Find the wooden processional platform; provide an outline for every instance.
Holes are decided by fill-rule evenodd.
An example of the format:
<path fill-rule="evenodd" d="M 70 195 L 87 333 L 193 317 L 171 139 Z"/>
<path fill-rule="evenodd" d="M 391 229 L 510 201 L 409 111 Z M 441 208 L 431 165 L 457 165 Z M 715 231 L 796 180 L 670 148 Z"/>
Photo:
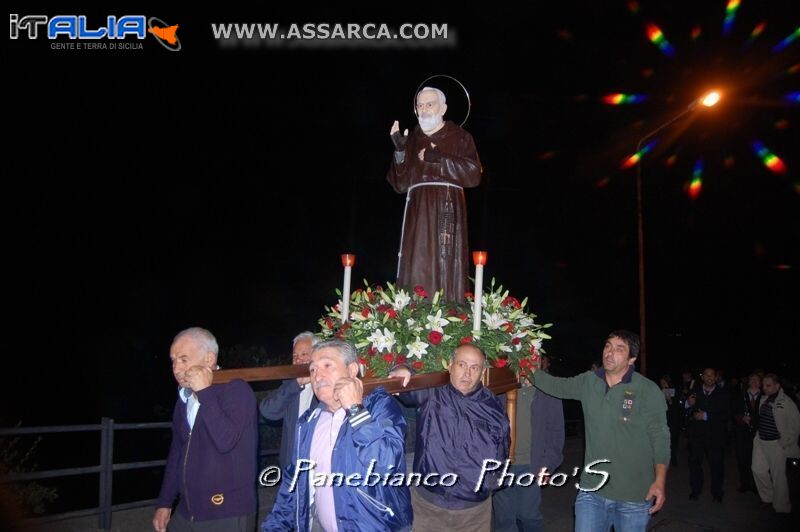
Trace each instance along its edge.
<path fill-rule="evenodd" d="M 285 365 L 277 366 L 244 368 L 227 370 L 221 370 L 214 372 L 214 384 L 225 383 L 235 379 L 241 379 L 248 382 L 252 382 L 289 379 L 309 376 L 308 365 Z M 511 435 L 511 442 L 509 452 L 509 458 L 513 464 L 515 455 L 516 417 L 516 405 L 518 382 L 513 372 L 506 368 L 490 368 L 484 373 L 483 385 L 496 394 L 506 393 L 507 414 L 509 419 Z M 362 379 L 365 395 L 381 385 L 390 393 L 416 390 L 444 385 L 449 382 L 449 372 L 443 371 L 412 376 L 407 388 L 402 387 L 402 379 L 385 377 L 379 378 L 370 377 Z"/>

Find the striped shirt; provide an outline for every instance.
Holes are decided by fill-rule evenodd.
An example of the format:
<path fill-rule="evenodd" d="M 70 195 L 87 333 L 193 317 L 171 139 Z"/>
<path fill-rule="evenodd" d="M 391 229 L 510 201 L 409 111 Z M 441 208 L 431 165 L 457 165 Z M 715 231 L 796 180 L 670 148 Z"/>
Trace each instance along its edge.
<path fill-rule="evenodd" d="M 769 441 L 778 440 L 780 436 L 775 422 L 773 410 L 774 402 L 767 398 L 761 406 L 759 410 L 759 415 L 758 436 L 763 441 Z"/>

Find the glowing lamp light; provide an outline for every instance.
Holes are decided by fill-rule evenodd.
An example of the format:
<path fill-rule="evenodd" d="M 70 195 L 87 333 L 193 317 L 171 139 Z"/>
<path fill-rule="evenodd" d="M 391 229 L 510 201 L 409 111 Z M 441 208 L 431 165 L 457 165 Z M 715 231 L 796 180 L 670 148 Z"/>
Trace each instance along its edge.
<path fill-rule="evenodd" d="M 473 257 L 473 262 L 476 266 L 478 265 L 485 266 L 487 261 L 488 253 L 485 251 L 475 251 L 472 253 Z"/>
<path fill-rule="evenodd" d="M 720 93 L 716 91 L 713 91 L 702 97 L 700 101 L 701 104 L 706 107 L 711 107 L 715 105 L 720 101 L 721 97 Z"/>
<path fill-rule="evenodd" d="M 342 254 L 341 256 L 342 266 L 345 267 L 354 267 L 356 258 L 357 257 L 353 254 Z"/>

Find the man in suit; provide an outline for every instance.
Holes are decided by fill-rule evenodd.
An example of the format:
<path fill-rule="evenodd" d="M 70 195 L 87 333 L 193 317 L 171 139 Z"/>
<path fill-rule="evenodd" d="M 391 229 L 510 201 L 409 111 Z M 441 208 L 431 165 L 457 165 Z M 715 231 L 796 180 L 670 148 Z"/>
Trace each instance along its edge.
<path fill-rule="evenodd" d="M 687 400 L 688 417 L 686 431 L 689 444 L 690 500 L 697 500 L 702 490 L 704 480 L 703 471 L 703 460 L 707 458 L 711 472 L 711 492 L 715 502 L 722 502 L 723 494 L 724 453 L 727 431 L 727 424 L 730 418 L 730 400 L 726 392 L 716 384 L 717 373 L 714 368 L 704 368 L 702 375 L 702 383 Z"/>
<path fill-rule="evenodd" d="M 316 407 L 318 401 L 313 392 L 309 377 L 284 380 L 280 387 L 268 394 L 260 403 L 259 409 L 263 417 L 271 421 L 283 420 L 282 433 L 279 458 L 281 468 L 285 470 L 290 464 L 295 438 L 295 431 L 298 417 L 310 407 Z M 308 364 L 313 346 L 319 342 L 319 338 L 310 332 L 306 331 L 296 336 L 293 341 L 293 364 Z"/>

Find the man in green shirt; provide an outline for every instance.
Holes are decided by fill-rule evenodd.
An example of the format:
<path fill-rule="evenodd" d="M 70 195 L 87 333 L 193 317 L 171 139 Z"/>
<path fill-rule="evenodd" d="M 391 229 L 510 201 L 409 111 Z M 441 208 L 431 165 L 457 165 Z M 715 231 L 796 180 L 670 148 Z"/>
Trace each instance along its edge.
<path fill-rule="evenodd" d="M 575 532 L 609 531 L 613 524 L 616 532 L 645 531 L 650 516 L 660 510 L 665 502 L 665 483 L 670 456 L 669 435 L 666 420 L 666 403 L 658 386 L 634 370 L 634 364 L 639 351 L 639 336 L 629 331 L 619 330 L 608 335 L 603 352 L 603 366 L 595 372 L 588 371 L 573 378 L 557 378 L 539 370 L 533 376 L 534 385 L 544 392 L 558 398 L 580 400 L 583 408 L 586 438 L 585 464 L 575 505 Z"/>

